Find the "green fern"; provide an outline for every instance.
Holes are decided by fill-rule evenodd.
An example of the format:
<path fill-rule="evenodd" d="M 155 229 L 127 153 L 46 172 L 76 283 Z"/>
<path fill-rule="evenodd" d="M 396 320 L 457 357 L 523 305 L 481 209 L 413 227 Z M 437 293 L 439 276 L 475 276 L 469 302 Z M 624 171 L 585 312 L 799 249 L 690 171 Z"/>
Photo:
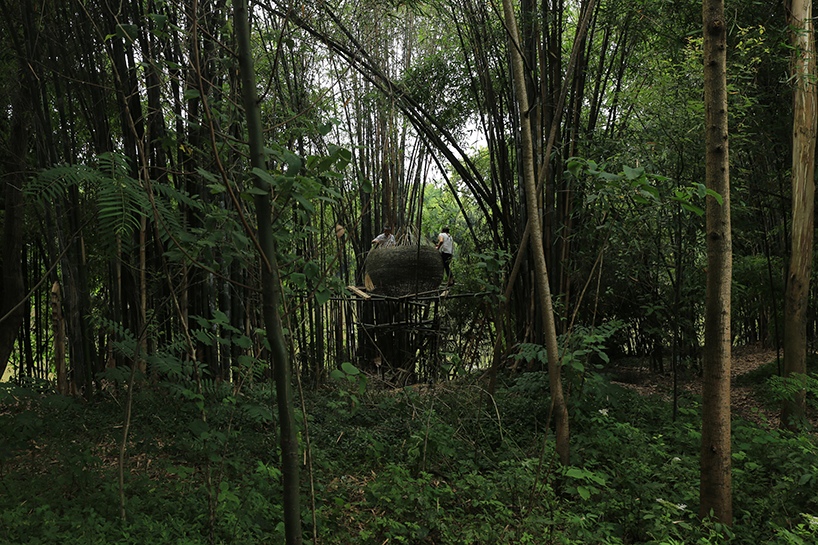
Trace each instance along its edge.
<path fill-rule="evenodd" d="M 44 207 L 52 202 L 65 199 L 68 188 L 75 185 L 80 186 L 84 184 L 97 184 L 102 177 L 99 171 L 83 165 L 62 165 L 42 172 L 28 183 L 25 188 L 25 199 L 38 207 Z"/>
<path fill-rule="evenodd" d="M 98 316 L 92 318 L 96 329 L 113 333 L 114 339 L 112 343 L 115 350 L 120 354 L 126 357 L 133 358 L 138 352 L 138 341 L 135 335 L 128 328 L 117 322 L 107 318 Z"/>
<path fill-rule="evenodd" d="M 133 231 L 140 228 L 142 218 L 150 208 L 150 204 L 139 182 L 128 175 L 128 159 L 119 153 L 105 153 L 98 157 L 95 166 L 83 165 L 61 165 L 42 172 L 28 184 L 26 190 L 27 198 L 38 207 L 49 206 L 51 202 L 65 200 L 69 187 L 76 186 L 83 190 L 84 195 L 95 197 L 96 205 L 100 222 L 99 227 L 103 242 L 111 249 L 115 249 L 117 241 L 127 244 Z"/>
<path fill-rule="evenodd" d="M 113 243 L 127 244 L 133 233 L 141 229 L 141 222 L 151 209 L 150 203 L 139 181 L 131 177 L 128 173 L 128 163 L 126 158 L 120 154 L 112 153 L 106 153 L 97 158 L 102 175 L 96 188 L 97 206 L 101 232 L 105 235 L 113 235 Z"/>
<path fill-rule="evenodd" d="M 85 195 L 95 206 L 99 222 L 98 229 L 104 244 L 113 253 L 119 247 L 125 249 L 130 248 L 132 235 L 140 229 L 143 217 L 152 222 L 155 208 L 161 223 L 159 231 L 163 244 L 168 245 L 172 235 L 177 238 L 184 228 L 174 207 L 181 204 L 195 210 L 203 210 L 203 205 L 199 200 L 166 184 L 153 182 L 152 187 L 158 197 L 153 199 L 154 206 L 140 181 L 130 175 L 131 170 L 127 157 L 119 153 L 110 152 L 99 155 L 93 165 L 62 165 L 43 171 L 26 186 L 26 199 L 41 208 L 66 199 L 68 189 L 73 186 L 80 187 Z"/>

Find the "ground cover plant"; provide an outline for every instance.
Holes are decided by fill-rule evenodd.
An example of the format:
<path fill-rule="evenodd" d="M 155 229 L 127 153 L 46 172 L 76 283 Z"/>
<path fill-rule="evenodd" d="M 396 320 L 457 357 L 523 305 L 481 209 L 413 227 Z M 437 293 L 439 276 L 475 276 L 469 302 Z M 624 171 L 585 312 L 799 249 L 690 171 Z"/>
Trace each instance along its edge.
<path fill-rule="evenodd" d="M 657 396 L 643 396 L 592 373 L 570 398 L 573 437 L 571 466 L 558 466 L 547 426 L 549 407 L 547 375 L 537 372 L 505 376 L 493 399 L 486 394 L 482 378 L 472 376 L 445 383 L 393 389 L 378 388 L 357 377 L 352 366 L 345 366 L 331 386 L 305 395 L 306 420 L 299 412 L 302 458 L 305 468 L 302 484 L 303 523 L 309 543 L 664 543 L 813 543 L 818 537 L 818 446 L 812 433 L 792 434 L 736 419 L 733 430 L 734 526 L 729 528 L 697 520 L 700 430 L 699 398 L 683 392 L 677 422 L 673 422 L 669 402 Z M 255 386 L 234 397 L 228 389 L 210 388 L 205 394 L 206 421 L 202 421 L 199 405 L 157 383 L 135 385 L 131 430 L 125 463 L 125 517 L 122 521 L 117 475 L 124 386 L 88 403 L 53 394 L 47 384 L 3 385 L 0 412 L 0 427 L 4 440 L 0 449 L 0 543 L 274 543 L 283 541 L 281 485 L 269 388 Z"/>

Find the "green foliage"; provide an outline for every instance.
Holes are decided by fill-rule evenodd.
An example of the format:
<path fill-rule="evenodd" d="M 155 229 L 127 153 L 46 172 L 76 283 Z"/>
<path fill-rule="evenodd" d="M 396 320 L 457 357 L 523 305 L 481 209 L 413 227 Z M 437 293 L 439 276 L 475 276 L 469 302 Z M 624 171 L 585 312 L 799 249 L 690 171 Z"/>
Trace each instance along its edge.
<path fill-rule="evenodd" d="M 572 332 L 558 337 L 558 346 L 561 359 L 561 364 L 568 374 L 570 380 L 571 376 L 575 381 L 582 378 L 588 369 L 587 366 L 589 362 L 603 362 L 607 364 L 610 360 L 607 354 L 607 346 L 609 339 L 625 326 L 620 322 L 615 320 L 599 325 L 592 329 L 584 326 L 576 326 Z M 539 363 L 539 369 L 546 369 L 548 364 L 546 346 L 528 343 L 520 343 L 518 353 L 511 355 L 515 359 L 530 363 L 535 361 Z M 530 382 L 524 375 L 522 380 Z M 597 363 L 597 367 L 602 367 Z"/>
<path fill-rule="evenodd" d="M 508 251 L 501 249 L 487 249 L 486 251 L 474 254 L 472 258 L 476 265 L 477 269 L 484 272 L 484 276 L 479 278 L 480 290 L 495 294 L 501 295 L 504 288 L 505 274 L 511 255 Z"/>
<path fill-rule="evenodd" d="M 339 382 L 338 391 L 340 402 L 336 403 L 331 403 L 330 407 L 337 410 L 343 410 L 348 411 L 352 414 L 357 413 L 360 408 L 360 403 L 359 398 L 365 393 L 368 378 L 363 374 L 355 366 L 348 362 L 343 362 L 340 369 L 335 369 L 330 373 L 330 377 Z"/>
<path fill-rule="evenodd" d="M 567 165 L 568 171 L 576 178 L 589 178 L 592 182 L 594 190 L 586 194 L 586 203 L 590 205 L 602 198 L 608 207 L 616 206 L 616 201 L 626 199 L 638 205 L 665 205 L 669 203 L 676 203 L 686 210 L 700 216 L 704 215 L 704 210 L 693 203 L 696 198 L 702 200 L 707 196 L 714 197 L 720 205 L 723 201 L 722 197 L 701 183 L 687 186 L 681 186 L 671 191 L 667 190 L 664 183 L 668 181 L 666 177 L 649 173 L 642 167 L 634 168 L 624 165 L 622 173 L 607 173 L 605 164 L 599 165 L 594 161 L 577 158 L 571 158 Z"/>
<path fill-rule="evenodd" d="M 572 401 L 572 464 L 565 467 L 552 465 L 553 445 L 546 431 L 549 402 L 544 373 L 521 373 L 489 399 L 470 376 L 436 388 L 407 388 L 394 391 L 361 390 L 360 370 L 347 364 L 336 371 L 332 389 L 308 393 L 305 400 L 310 428 L 318 527 L 313 529 L 309 513 L 304 513 L 305 526 L 327 544 L 388 542 L 626 544 L 813 543 L 818 502 L 818 447 L 813 436 L 765 429 L 740 420 L 734 422 L 733 470 L 735 526 L 731 529 L 697 519 L 701 406 L 689 393 L 680 398 L 679 420 L 671 422 L 669 404 L 619 387 L 588 371 L 582 394 Z M 216 542 L 249 543 L 283 541 L 281 483 L 269 410 L 271 391 L 251 384 L 239 394 L 213 386 L 198 396 L 181 372 L 155 385 L 136 385 L 131 441 L 126 456 L 126 523 L 118 519 L 115 458 L 121 415 L 116 389 L 90 404 L 51 394 L 47 389 L 5 385 L 0 391 L 0 434 L 11 439 L 0 450 L 0 541 L 12 543 L 162 542 L 205 543 L 210 530 L 203 470 L 210 463 L 216 509 Z M 171 383 L 192 395 L 168 395 Z M 267 407 L 262 418 L 249 407 Z M 350 406 L 352 394 L 357 398 L 357 411 Z M 587 345 L 596 341 L 585 331 Z"/>
<path fill-rule="evenodd" d="M 777 358 L 737 378 L 737 384 L 752 386 L 755 397 L 767 407 L 773 409 L 778 409 L 783 399 L 793 399 L 794 395 L 801 390 L 805 390 L 807 409 L 813 411 L 818 411 L 818 358 L 808 353 L 807 358 L 807 375 L 795 374 L 789 377 L 783 377 L 779 375 L 783 367 L 783 362 Z"/>
<path fill-rule="evenodd" d="M 26 197 L 40 207 L 50 206 L 52 202 L 60 202 L 66 200 L 67 192 L 72 189 L 82 193 L 85 200 L 90 200 L 95 208 L 99 222 L 98 233 L 102 234 L 104 242 L 110 255 L 123 246 L 129 248 L 132 233 L 140 229 L 143 218 L 153 216 L 151 202 L 139 181 L 129 175 L 130 167 L 127 157 L 119 153 L 102 153 L 89 165 L 62 165 L 43 171 L 25 187 Z M 177 224 L 178 220 L 171 214 L 167 213 L 164 217 L 165 221 Z M 163 208 L 164 213 L 169 211 Z"/>
<path fill-rule="evenodd" d="M 818 376 L 794 373 L 787 377 L 773 376 L 769 378 L 768 384 L 771 394 L 776 401 L 791 400 L 795 399 L 796 395 L 804 391 L 815 408 L 818 397 Z"/>

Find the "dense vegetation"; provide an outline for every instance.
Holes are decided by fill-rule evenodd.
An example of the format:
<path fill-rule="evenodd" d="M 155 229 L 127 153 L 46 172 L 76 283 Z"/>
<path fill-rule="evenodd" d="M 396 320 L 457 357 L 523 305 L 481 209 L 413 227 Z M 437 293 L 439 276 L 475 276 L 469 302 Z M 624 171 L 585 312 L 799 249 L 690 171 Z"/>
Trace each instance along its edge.
<path fill-rule="evenodd" d="M 524 0 L 506 5 L 468 0 L 312 2 L 259 0 L 166 0 L 0 0 L 0 424 L 0 542 L 278 543 L 295 522 L 312 543 L 723 543 L 810 543 L 818 516 L 816 445 L 807 421 L 800 435 L 736 420 L 732 435 L 734 526 L 721 525 L 698 513 L 701 400 L 672 387 L 669 402 L 641 397 L 608 382 L 625 357 L 679 380 L 702 372 L 708 270 L 704 209 L 726 201 L 705 184 L 702 2 Z M 781 346 L 791 254 L 812 260 L 812 248 L 793 249 L 792 135 L 794 114 L 790 9 L 776 2 L 733 0 L 727 4 L 726 36 L 733 264 L 730 344 Z M 402 298 L 364 292 L 370 243 L 387 223 L 404 244 L 429 244 L 446 225 L 455 237 L 454 285 Z M 815 418 L 816 371 L 785 378 L 777 362 L 741 379 L 752 383 L 768 411 L 804 392 L 808 418 Z M 564 428 L 550 420 L 554 385 L 564 388 L 570 422 L 570 456 L 561 465 L 553 436 Z M 799 299 L 808 350 L 818 329 L 813 292 Z M 535 246 L 528 226 L 542 213 Z"/>
<path fill-rule="evenodd" d="M 553 442 L 548 441 L 547 377 L 540 371 L 506 377 L 494 398 L 488 397 L 475 375 L 439 385 L 359 392 L 357 380 L 338 379 L 331 387 L 304 393 L 307 421 L 302 427 L 302 454 L 310 471 L 302 484 L 302 519 L 310 543 L 369 543 L 663 543 L 813 543 L 818 537 L 818 453 L 814 437 L 775 430 L 741 420 L 734 421 L 734 528 L 697 522 L 700 401 L 686 392 L 681 398 L 676 422 L 667 399 L 642 396 L 593 373 L 570 401 L 574 433 L 573 466 L 554 464 Z M 52 394 L 46 384 L 2 387 L 0 430 L 7 439 L 1 453 L 0 541 L 4 543 L 203 543 L 213 534 L 216 543 L 282 543 L 281 492 L 269 387 L 256 386 L 235 394 L 227 385 L 214 385 L 204 396 L 208 423 L 201 422 L 198 405 L 167 383 L 136 386 L 125 473 L 126 522 L 119 520 L 117 465 L 125 389 L 112 381 L 106 393 L 91 404 Z M 774 372 L 775 362 L 741 379 L 760 386 L 767 383 L 757 377 Z"/>

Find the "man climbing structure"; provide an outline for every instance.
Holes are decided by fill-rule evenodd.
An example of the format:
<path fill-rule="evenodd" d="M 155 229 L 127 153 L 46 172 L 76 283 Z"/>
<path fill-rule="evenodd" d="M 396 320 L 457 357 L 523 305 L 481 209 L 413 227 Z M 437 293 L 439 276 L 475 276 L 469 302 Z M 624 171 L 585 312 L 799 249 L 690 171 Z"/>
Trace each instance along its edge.
<path fill-rule="evenodd" d="M 449 233 L 449 227 L 443 227 L 439 235 L 436 247 L 440 252 L 443 262 L 448 285 L 454 284 L 454 280 L 450 268 L 450 262 L 453 256 L 453 238 Z"/>
<path fill-rule="evenodd" d="M 379 235 L 372 240 L 372 244 L 376 244 L 375 248 L 394 246 L 396 245 L 396 241 L 395 236 L 391 234 L 391 230 L 390 226 L 384 226 L 383 233 Z"/>

